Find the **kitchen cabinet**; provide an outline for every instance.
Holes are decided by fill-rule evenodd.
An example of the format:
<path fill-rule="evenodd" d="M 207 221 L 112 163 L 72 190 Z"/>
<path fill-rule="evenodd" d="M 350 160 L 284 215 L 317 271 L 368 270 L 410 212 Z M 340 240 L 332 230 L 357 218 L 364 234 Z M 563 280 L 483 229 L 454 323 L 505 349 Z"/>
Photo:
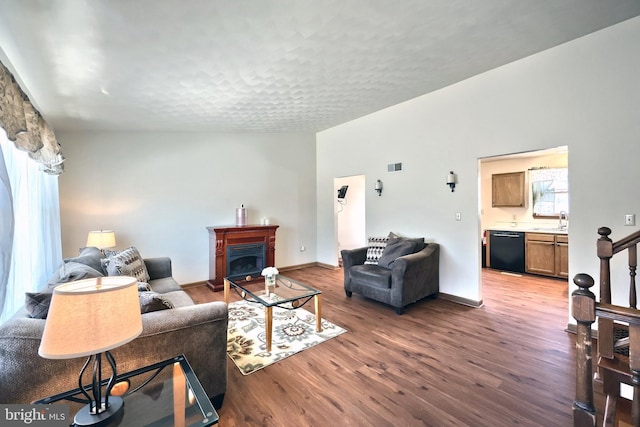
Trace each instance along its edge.
<path fill-rule="evenodd" d="M 555 253 L 556 271 L 556 276 L 568 279 L 569 275 L 568 266 L 568 235 L 556 235 L 556 249 Z"/>
<path fill-rule="evenodd" d="M 568 278 L 568 236 L 563 234 L 539 233 L 526 233 L 525 238 L 525 250 L 526 266 L 525 271 L 529 273 L 538 274 L 562 278 Z"/>
<path fill-rule="evenodd" d="M 492 207 L 525 207 L 525 178 L 524 171 L 521 172 L 517 172 L 496 174 L 492 174 Z"/>

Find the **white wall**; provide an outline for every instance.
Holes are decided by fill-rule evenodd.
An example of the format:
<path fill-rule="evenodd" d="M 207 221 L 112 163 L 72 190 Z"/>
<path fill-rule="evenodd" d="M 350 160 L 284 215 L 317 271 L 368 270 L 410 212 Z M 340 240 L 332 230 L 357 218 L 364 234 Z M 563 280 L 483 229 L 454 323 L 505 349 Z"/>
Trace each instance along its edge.
<path fill-rule="evenodd" d="M 171 256 L 173 264 L 174 276 L 182 284 L 207 280 L 209 245 L 207 226 L 235 224 L 235 209 L 243 203 L 248 210 L 249 222 L 259 224 L 262 217 L 269 217 L 272 224 L 279 224 L 276 236 L 276 265 L 281 267 L 315 262 L 316 223 L 315 166 L 314 135 L 292 134 L 118 133 L 83 133 L 58 133 L 66 157 L 65 172 L 60 178 L 60 195 L 63 253 L 65 257 L 76 255 L 78 248 L 85 245 L 87 232 L 93 229 L 115 229 L 119 249 L 135 245 L 144 257 Z M 301 245 L 308 247 L 305 252 L 298 251 Z"/>
<path fill-rule="evenodd" d="M 441 292 L 473 300 L 481 300 L 479 281 L 480 256 L 478 158 L 568 145 L 569 149 L 571 225 L 570 278 L 581 271 L 599 277 L 595 243 L 597 228 L 606 224 L 614 230 L 614 240 L 636 231 L 637 227 L 623 227 L 623 214 L 639 212 L 640 152 L 640 85 L 637 80 L 640 73 L 640 17 L 472 78 L 439 91 L 403 103 L 320 133 L 317 137 L 318 259 L 330 263 L 336 250 L 331 238 L 334 225 L 331 205 L 334 177 L 365 173 L 368 189 L 378 177 L 386 183 L 382 198 L 367 198 L 367 235 L 382 235 L 392 230 L 411 236 L 422 236 L 441 244 Z M 453 194 L 444 183 L 448 170 L 458 173 L 458 184 Z M 405 165 L 404 173 L 386 173 L 386 164 L 400 161 Z M 462 221 L 455 222 L 455 212 L 462 212 Z"/>

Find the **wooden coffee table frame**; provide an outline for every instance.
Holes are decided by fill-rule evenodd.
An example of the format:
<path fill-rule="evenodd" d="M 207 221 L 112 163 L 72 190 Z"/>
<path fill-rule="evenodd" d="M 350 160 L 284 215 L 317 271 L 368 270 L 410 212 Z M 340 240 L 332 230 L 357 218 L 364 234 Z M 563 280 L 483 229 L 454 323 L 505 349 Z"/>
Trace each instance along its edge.
<path fill-rule="evenodd" d="M 248 301 L 259 303 L 263 305 L 265 309 L 265 327 L 267 351 L 271 352 L 272 346 L 273 324 L 273 306 L 290 309 L 297 309 L 303 306 L 313 297 L 314 301 L 314 308 L 316 320 L 316 332 L 322 332 L 322 295 L 320 291 L 306 285 L 302 285 L 309 289 L 309 293 L 303 294 L 298 297 L 290 298 L 270 303 L 264 300 L 247 289 L 241 284 L 236 282 L 233 278 L 224 277 L 224 299 L 225 303 L 229 304 L 230 289 L 233 286 L 242 298 Z M 300 285 L 300 283 L 283 276 L 279 276 L 279 279 L 288 280 Z M 292 303 L 292 308 L 281 306 L 286 303 Z M 247 300 L 246 293 L 250 294 L 253 298 Z M 251 282 L 247 281 L 244 283 L 248 284 Z M 300 304 L 302 299 L 306 300 Z"/>

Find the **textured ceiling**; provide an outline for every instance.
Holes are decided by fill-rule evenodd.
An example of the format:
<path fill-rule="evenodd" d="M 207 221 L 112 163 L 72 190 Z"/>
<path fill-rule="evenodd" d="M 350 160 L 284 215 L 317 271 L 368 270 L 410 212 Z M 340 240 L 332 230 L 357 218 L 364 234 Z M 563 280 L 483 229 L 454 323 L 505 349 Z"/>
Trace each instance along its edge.
<path fill-rule="evenodd" d="M 311 132 L 319 131 L 429 92 L 639 15 L 640 0 L 395 0 L 92 0 L 0 0 L 0 56 L 15 73 L 24 89 L 55 130 L 97 129 L 104 130 L 215 131 L 268 131 Z"/>

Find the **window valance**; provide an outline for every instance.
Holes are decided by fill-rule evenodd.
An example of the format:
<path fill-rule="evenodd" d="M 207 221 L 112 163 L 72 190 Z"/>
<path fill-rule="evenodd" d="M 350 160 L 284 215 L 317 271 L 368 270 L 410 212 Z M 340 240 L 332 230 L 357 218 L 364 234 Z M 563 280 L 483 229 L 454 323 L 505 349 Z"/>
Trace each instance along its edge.
<path fill-rule="evenodd" d="M 52 129 L 32 104 L 17 83 L 13 74 L 0 62 L 0 125 L 6 132 L 8 139 L 12 141 L 18 149 L 26 151 L 32 159 L 42 164 L 45 172 L 49 174 L 58 175 L 62 173 L 64 169 L 63 165 L 64 159 L 62 155 L 61 148 Z"/>

